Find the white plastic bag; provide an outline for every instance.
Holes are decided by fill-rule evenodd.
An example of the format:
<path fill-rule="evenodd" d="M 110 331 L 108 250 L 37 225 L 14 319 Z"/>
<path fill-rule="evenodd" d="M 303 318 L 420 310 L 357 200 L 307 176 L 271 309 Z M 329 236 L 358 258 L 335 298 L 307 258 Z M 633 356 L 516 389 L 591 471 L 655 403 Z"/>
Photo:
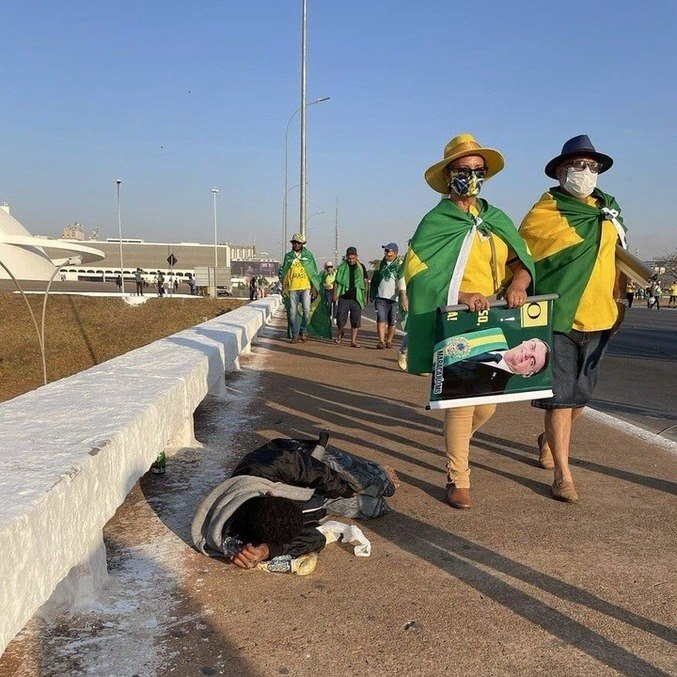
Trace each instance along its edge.
<path fill-rule="evenodd" d="M 359 527 L 331 520 L 323 523 L 316 528 L 325 536 L 327 543 L 331 543 L 339 540 L 344 543 L 348 543 L 354 546 L 354 554 L 359 557 L 366 557 L 370 556 L 371 550 L 371 543 L 364 535 Z"/>

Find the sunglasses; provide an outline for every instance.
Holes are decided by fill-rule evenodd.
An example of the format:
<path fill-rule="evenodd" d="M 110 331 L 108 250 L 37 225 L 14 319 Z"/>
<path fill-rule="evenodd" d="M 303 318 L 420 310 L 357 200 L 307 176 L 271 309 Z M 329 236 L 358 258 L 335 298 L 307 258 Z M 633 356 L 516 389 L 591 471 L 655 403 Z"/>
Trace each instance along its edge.
<path fill-rule="evenodd" d="M 585 160 L 575 160 L 566 164 L 566 166 L 574 169 L 574 171 L 579 172 L 584 171 L 587 167 L 593 173 L 599 173 L 603 168 L 601 163 L 595 161 Z"/>
<path fill-rule="evenodd" d="M 488 172 L 488 167 L 484 167 L 474 168 L 466 167 L 454 168 L 450 168 L 450 173 L 457 177 L 461 177 L 468 178 L 473 175 L 477 178 L 485 178 Z"/>

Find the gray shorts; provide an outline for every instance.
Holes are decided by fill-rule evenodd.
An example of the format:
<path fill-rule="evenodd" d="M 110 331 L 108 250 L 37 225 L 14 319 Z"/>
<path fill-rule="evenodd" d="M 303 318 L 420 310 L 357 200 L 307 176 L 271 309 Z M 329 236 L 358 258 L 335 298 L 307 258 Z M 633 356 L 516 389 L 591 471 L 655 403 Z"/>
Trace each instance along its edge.
<path fill-rule="evenodd" d="M 374 300 L 374 306 L 376 311 L 377 323 L 386 323 L 389 327 L 395 325 L 397 321 L 397 310 L 398 306 L 396 301 L 379 297 Z"/>
<path fill-rule="evenodd" d="M 342 330 L 345 326 L 350 315 L 350 320 L 351 328 L 356 329 L 361 327 L 361 318 L 362 308 L 357 300 L 349 299 L 339 298 L 337 312 L 337 327 Z"/>
<path fill-rule="evenodd" d="M 599 364 L 605 352 L 611 337 L 611 331 L 583 332 L 572 330 L 567 334 L 553 332 L 552 364 L 554 397 L 532 401 L 532 406 L 544 409 L 569 408 L 580 408 L 585 406 L 591 398 L 597 380 Z"/>

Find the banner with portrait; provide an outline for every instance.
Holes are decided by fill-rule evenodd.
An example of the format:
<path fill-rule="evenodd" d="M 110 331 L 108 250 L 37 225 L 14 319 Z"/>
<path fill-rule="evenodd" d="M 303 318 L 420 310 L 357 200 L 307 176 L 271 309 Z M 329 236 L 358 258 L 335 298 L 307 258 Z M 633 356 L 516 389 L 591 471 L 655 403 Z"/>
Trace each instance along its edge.
<path fill-rule="evenodd" d="M 551 349 L 552 345 L 552 304 L 557 295 L 529 296 L 522 307 L 509 309 L 505 301 L 492 301 L 489 310 L 470 312 L 466 305 L 445 306 L 437 309 L 433 369 L 429 408 L 436 409 L 537 399 L 552 397 Z"/>

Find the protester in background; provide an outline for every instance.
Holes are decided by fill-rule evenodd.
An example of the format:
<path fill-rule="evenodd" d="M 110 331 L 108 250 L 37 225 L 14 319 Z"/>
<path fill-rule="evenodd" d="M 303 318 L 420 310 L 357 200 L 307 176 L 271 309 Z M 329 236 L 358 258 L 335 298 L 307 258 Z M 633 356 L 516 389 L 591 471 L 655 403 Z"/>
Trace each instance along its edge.
<path fill-rule="evenodd" d="M 265 298 L 266 294 L 266 282 L 265 278 L 261 275 L 257 280 L 257 299 L 261 299 Z"/>
<path fill-rule="evenodd" d="M 406 291 L 406 286 L 404 272 L 404 264 L 402 265 L 399 281 L 399 290 L 400 294 L 398 306 L 398 317 L 402 331 L 404 332 L 398 353 L 398 365 L 401 370 L 408 371 L 408 337 L 407 328 L 409 303 Z"/>
<path fill-rule="evenodd" d="M 249 283 L 249 300 L 251 301 L 256 300 L 257 296 L 257 282 L 256 277 L 251 277 Z"/>
<path fill-rule="evenodd" d="M 628 280 L 626 287 L 625 295 L 628 307 L 631 308 L 633 303 L 637 286 L 632 280 Z"/>
<path fill-rule="evenodd" d="M 498 151 L 480 146 L 471 134 L 461 134 L 447 143 L 443 160 L 435 163 L 425 172 L 425 179 L 432 189 L 446 196 L 423 218 L 412 239 L 405 259 L 404 272 L 409 308 L 407 324 L 408 336 L 408 372 L 419 374 L 432 372 L 436 311 L 438 307 L 460 303 L 467 305 L 471 312 L 488 310 L 491 295 L 504 295 L 509 307 L 520 307 L 525 301 L 533 276 L 532 260 L 512 221 L 501 211 L 477 196 L 484 182 L 504 168 L 504 158 Z M 453 508 L 467 509 L 472 506 L 470 491 L 469 446 L 471 437 L 494 413 L 496 404 L 481 405 L 446 409 L 444 431 L 448 473 L 447 500 Z"/>
<path fill-rule="evenodd" d="M 660 309 L 660 299 L 662 295 L 662 290 L 659 282 L 656 275 L 652 279 L 651 284 L 648 289 L 647 302 L 647 306 L 649 310 L 656 306 L 658 312 Z"/>
<path fill-rule="evenodd" d="M 370 284 L 370 291 L 376 313 L 378 338 L 377 349 L 391 348 L 396 331 L 398 300 L 404 296 L 404 292 L 400 283 L 402 276 L 402 260 L 398 257 L 399 250 L 396 243 L 392 242 L 382 246 L 385 254 L 373 275 Z"/>
<path fill-rule="evenodd" d="M 157 275 L 157 291 L 159 297 L 163 297 L 165 292 L 164 288 L 165 282 L 164 274 L 159 269 Z"/>
<path fill-rule="evenodd" d="M 553 498 L 572 503 L 579 500 L 569 465 L 570 438 L 573 424 L 592 395 L 600 363 L 612 334 L 620 323 L 624 306 L 616 302 L 627 281 L 617 270 L 615 256 L 617 241 L 626 246 L 625 230 L 616 199 L 597 188 L 598 176 L 613 166 L 612 158 L 597 151 L 587 135 L 580 135 L 565 141 L 560 154 L 546 164 L 545 174 L 560 184 L 545 192 L 524 219 L 520 231 L 534 257 L 536 268 L 536 294 L 560 293 L 553 306 L 553 398 L 534 400 L 531 405 L 545 410 L 545 431 L 538 436 L 541 467 L 554 467 Z"/>
<path fill-rule="evenodd" d="M 121 274 L 118 274 L 115 279 L 115 282 L 118 293 L 122 291 L 122 278 Z"/>
<path fill-rule="evenodd" d="M 291 343 L 303 342 L 307 341 L 307 332 L 311 309 L 311 301 L 314 300 L 321 288 L 321 284 L 314 256 L 310 250 L 306 248 L 306 238 L 300 233 L 295 233 L 290 241 L 292 248 L 285 256 L 279 273 L 282 282 L 283 294 L 288 297 L 288 306 L 289 322 L 291 326 Z"/>
<path fill-rule="evenodd" d="M 677 280 L 670 285 L 669 291 L 669 298 L 668 307 L 677 307 Z"/>
<path fill-rule="evenodd" d="M 138 266 L 134 273 L 134 276 L 136 288 L 136 296 L 143 296 L 143 278 L 142 271 Z"/>
<path fill-rule="evenodd" d="M 344 329 L 349 317 L 351 325 L 351 347 L 358 348 L 362 347 L 357 342 L 358 333 L 361 326 L 361 312 L 367 302 L 369 286 L 369 281 L 365 267 L 358 259 L 357 249 L 351 246 L 347 248 L 345 259 L 338 267 L 334 284 L 334 300 L 337 304 L 337 318 L 338 336 L 335 341 L 338 345 L 342 342 L 344 335 Z"/>
<path fill-rule="evenodd" d="M 189 273 L 187 282 L 189 287 L 190 293 L 191 295 L 195 295 L 195 291 L 196 285 L 195 280 L 193 276 L 193 274 Z"/>
<path fill-rule="evenodd" d="M 322 288 L 326 305 L 331 319 L 335 322 L 336 316 L 336 311 L 337 305 L 334 301 L 334 296 L 333 291 L 335 279 L 336 278 L 333 262 L 327 261 L 324 265 L 324 269 L 320 276 L 321 278 Z"/>

